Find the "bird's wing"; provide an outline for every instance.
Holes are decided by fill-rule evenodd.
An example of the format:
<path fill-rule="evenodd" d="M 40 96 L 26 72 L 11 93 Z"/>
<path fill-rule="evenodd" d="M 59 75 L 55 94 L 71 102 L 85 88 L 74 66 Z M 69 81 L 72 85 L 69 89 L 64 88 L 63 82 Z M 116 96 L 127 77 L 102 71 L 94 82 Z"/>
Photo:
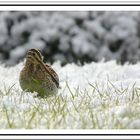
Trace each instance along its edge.
<path fill-rule="evenodd" d="M 59 79 L 58 75 L 53 69 L 50 65 L 46 64 L 45 65 L 55 79 L 55 81 L 52 79 L 55 83 L 58 88 L 59 88 Z M 56 83 L 56 81 L 57 81 L 57 82 Z"/>

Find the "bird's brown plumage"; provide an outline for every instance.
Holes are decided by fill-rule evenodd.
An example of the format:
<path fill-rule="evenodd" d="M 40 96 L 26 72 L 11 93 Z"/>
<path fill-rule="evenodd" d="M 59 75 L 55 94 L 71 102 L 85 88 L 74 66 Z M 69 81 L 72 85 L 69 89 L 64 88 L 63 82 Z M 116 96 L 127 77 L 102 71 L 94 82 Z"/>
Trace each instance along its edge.
<path fill-rule="evenodd" d="M 20 85 L 23 90 L 26 90 L 31 92 L 35 91 L 39 93 L 40 96 L 42 96 L 55 93 L 58 91 L 59 85 L 59 78 L 57 74 L 52 67 L 44 63 L 42 57 L 41 53 L 36 49 L 30 49 L 27 53 L 25 66 L 24 67 L 21 71 L 20 76 Z"/>

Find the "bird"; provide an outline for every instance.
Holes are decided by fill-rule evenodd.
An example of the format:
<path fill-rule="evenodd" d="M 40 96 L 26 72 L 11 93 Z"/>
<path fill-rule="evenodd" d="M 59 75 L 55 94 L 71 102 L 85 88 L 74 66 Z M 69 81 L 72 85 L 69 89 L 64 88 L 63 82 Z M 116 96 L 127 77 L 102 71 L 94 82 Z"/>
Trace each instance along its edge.
<path fill-rule="evenodd" d="M 59 85 L 59 79 L 58 75 L 53 68 L 49 65 L 44 63 L 43 61 L 43 57 L 41 53 L 38 49 L 33 48 L 33 49 L 28 50 L 27 54 L 26 55 L 26 59 L 25 64 L 21 71 L 20 72 L 19 81 L 21 89 L 30 92 L 35 92 L 39 93 L 36 95 L 42 97 L 53 95 L 58 93 Z"/>

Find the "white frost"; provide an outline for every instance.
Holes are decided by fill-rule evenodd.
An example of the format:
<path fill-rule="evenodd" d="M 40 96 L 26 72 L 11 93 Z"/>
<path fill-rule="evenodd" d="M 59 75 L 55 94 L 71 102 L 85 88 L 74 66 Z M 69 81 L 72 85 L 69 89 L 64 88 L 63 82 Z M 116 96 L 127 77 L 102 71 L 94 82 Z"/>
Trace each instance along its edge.
<path fill-rule="evenodd" d="M 19 64 L 14 67 L 5 68 L 2 64 L 0 67 L 1 78 L 0 79 L 0 107 L 2 111 L 2 114 L 7 110 L 9 115 L 13 120 L 15 128 L 31 127 L 32 128 L 139 128 L 140 120 L 139 121 L 140 106 L 139 101 L 140 73 L 139 75 L 140 68 L 140 64 L 130 65 L 126 64 L 123 66 L 117 65 L 115 61 L 105 62 L 85 64 L 84 66 L 78 66 L 74 64 L 69 64 L 63 67 L 61 67 L 59 62 L 53 64 L 53 67 L 57 72 L 60 78 L 60 83 L 61 89 L 56 97 L 51 97 L 43 99 L 36 97 L 37 93 L 30 93 L 22 91 L 19 85 L 19 73 L 23 66 L 23 62 Z M 6 121 L 5 115 L 3 115 L 1 115 L 0 122 L 2 128 L 8 128 Z M 33 113 L 35 118 L 34 120 L 28 127 L 28 123 L 32 117 Z M 58 107 L 65 108 L 60 114 Z M 60 97 L 61 101 L 55 102 L 54 98 L 58 99 L 56 98 Z M 66 85 L 68 85 L 72 93 L 71 94 L 69 90 Z M 42 112 L 46 113 L 42 116 L 44 117 L 40 116 Z M 9 87 L 12 87 L 9 92 Z M 24 125 L 21 123 L 25 121 Z M 63 102 L 66 100 L 66 103 Z M 39 110 L 36 109 L 39 107 Z M 48 122 L 51 121 L 51 124 Z"/>

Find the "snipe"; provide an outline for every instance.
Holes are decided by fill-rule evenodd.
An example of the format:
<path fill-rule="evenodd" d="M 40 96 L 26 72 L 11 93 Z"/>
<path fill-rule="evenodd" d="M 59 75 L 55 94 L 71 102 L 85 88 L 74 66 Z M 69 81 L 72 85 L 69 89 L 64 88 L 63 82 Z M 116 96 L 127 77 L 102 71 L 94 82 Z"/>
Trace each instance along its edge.
<path fill-rule="evenodd" d="M 25 65 L 21 71 L 20 73 L 20 77 L 19 79 L 20 85 L 22 89 L 30 92 L 38 92 L 38 96 L 43 96 L 41 97 L 48 96 L 54 94 L 56 94 L 58 92 L 59 84 L 59 78 L 57 74 L 53 69 L 52 67 L 48 65 L 43 62 L 43 58 L 40 52 L 36 49 L 30 49 L 27 53 Z"/>

